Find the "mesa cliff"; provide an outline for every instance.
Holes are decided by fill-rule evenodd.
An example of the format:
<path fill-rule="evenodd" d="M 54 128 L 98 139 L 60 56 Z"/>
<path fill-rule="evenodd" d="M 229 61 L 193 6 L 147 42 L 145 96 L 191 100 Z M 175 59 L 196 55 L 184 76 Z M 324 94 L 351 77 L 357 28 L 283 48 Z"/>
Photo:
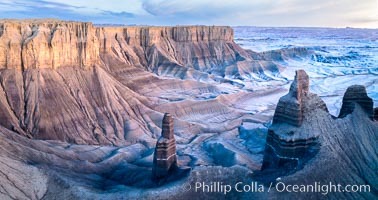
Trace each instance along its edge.
<path fill-rule="evenodd" d="M 216 26 L 136 27 L 96 27 L 91 23 L 43 19 L 39 20 L 0 20 L 0 91 L 0 125 L 31 138 L 58 140 L 82 144 L 109 144 L 118 145 L 142 141 L 152 145 L 160 132 L 160 124 L 164 111 L 154 108 L 164 100 L 157 96 L 151 97 L 151 90 L 157 93 L 175 89 L 167 87 L 167 83 L 180 88 L 201 88 L 219 93 L 214 87 L 196 82 L 183 82 L 178 80 L 207 80 L 222 82 L 227 81 L 227 77 L 239 77 L 243 74 L 249 74 L 254 71 L 264 74 L 260 61 L 253 60 L 250 54 L 233 42 L 233 31 L 230 27 Z M 185 132 L 196 134 L 202 127 L 198 127 Z M 162 81 L 162 77 L 173 77 L 179 79 Z M 189 127 L 187 122 L 181 122 L 182 127 Z M 268 68 L 276 68 L 275 64 L 268 64 Z M 241 115 L 236 112 L 233 116 Z"/>
<path fill-rule="evenodd" d="M 78 22 L 69 22 L 53 20 L 32 20 L 26 21 L 4 20 L 0 22 L 1 31 L 0 38 L 0 68 L 8 68 L 26 69 L 33 68 L 56 68 L 68 66 L 83 67 L 90 67 L 100 63 L 100 55 L 110 54 L 130 65 L 148 67 L 155 71 L 164 62 L 178 65 L 204 68 L 210 68 L 220 64 L 227 65 L 237 61 L 240 49 L 233 42 L 233 30 L 229 27 L 182 26 L 172 27 L 94 27 L 92 23 Z"/>
<path fill-rule="evenodd" d="M 21 69 L 50 68 L 54 69 L 59 67 L 70 66 L 80 66 L 78 67 L 92 66 L 99 61 L 99 44 L 98 39 L 95 34 L 95 29 L 91 23 L 50 21 L 40 20 L 23 21 L 3 20 L 0 24 L 2 30 L 0 36 L 0 68 L 13 69 L 11 68 Z"/>
<path fill-rule="evenodd" d="M 277 71 L 277 67 L 271 61 L 261 61 L 261 56 L 244 50 L 233 42 L 233 29 L 225 26 L 187 26 L 165 27 L 144 26 L 127 27 L 95 27 L 92 23 L 80 22 L 71 22 L 55 20 L 28 20 L 24 21 L 10 20 L 1 20 L 0 25 L 0 68 L 33 69 L 49 68 L 53 69 L 70 66 L 86 68 L 111 62 L 117 60 L 125 64 L 145 69 L 161 75 L 183 78 L 197 79 L 206 78 L 210 75 L 215 75 L 223 77 L 247 77 L 250 72 L 256 72 L 263 73 L 265 67 Z"/>

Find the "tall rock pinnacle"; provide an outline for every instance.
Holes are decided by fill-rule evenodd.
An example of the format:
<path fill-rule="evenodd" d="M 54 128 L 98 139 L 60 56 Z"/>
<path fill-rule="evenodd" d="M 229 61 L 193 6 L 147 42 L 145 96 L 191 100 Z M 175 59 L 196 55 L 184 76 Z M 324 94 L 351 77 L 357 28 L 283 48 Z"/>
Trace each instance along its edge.
<path fill-rule="evenodd" d="M 172 116 L 167 112 L 164 116 L 162 126 L 162 136 L 158 139 L 155 150 L 153 162 L 153 168 L 152 179 L 160 179 L 165 177 L 169 175 L 169 171 L 176 167 L 177 167 L 176 148 L 176 142 L 174 138 L 173 120 Z"/>
<path fill-rule="evenodd" d="M 293 83 L 291 85 L 289 93 L 280 98 L 273 119 L 273 124 L 268 130 L 268 135 L 266 140 L 266 144 L 263 164 L 262 168 L 279 168 L 289 163 L 298 164 L 298 160 L 306 154 L 308 150 L 317 144 L 318 132 L 314 132 L 304 131 L 302 127 L 305 121 L 305 119 L 310 118 L 314 115 L 321 115 L 328 112 L 326 105 L 316 94 L 309 92 L 309 78 L 304 70 L 297 70 Z"/>
<path fill-rule="evenodd" d="M 303 99 L 305 95 L 309 92 L 309 78 L 304 70 L 297 70 L 294 80 L 291 86 L 288 94 L 280 98 L 279 102 L 276 109 L 273 120 L 273 123 L 277 123 L 282 122 L 290 124 L 296 126 L 301 126 L 303 119 Z"/>

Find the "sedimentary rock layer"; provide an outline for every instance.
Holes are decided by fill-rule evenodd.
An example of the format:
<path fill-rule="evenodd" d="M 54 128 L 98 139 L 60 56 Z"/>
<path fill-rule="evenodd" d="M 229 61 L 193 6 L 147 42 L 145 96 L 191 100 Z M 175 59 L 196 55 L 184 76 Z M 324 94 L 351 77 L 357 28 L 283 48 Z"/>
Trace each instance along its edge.
<path fill-rule="evenodd" d="M 94 27 L 91 23 L 77 22 L 69 22 L 53 20 L 34 20 L 24 21 L 4 20 L 0 22 L 2 28 L 2 32 L 0 40 L 0 68 L 56 68 L 66 66 L 79 66 L 88 67 L 99 63 L 100 59 L 100 54 L 114 54 L 127 63 L 134 65 L 152 66 L 157 65 L 161 62 L 165 62 L 176 61 L 176 64 L 193 65 L 204 67 L 208 65 L 214 65 L 226 60 L 233 61 L 231 57 L 235 57 L 235 53 L 232 47 L 240 49 L 236 45 L 232 44 L 233 38 L 233 30 L 229 27 L 207 27 L 203 26 L 173 27 Z M 223 46 L 229 50 L 224 52 L 220 49 L 216 52 L 215 48 Z M 196 60 L 199 63 L 191 63 Z"/>
<path fill-rule="evenodd" d="M 292 157 L 291 162 L 286 163 L 292 163 L 289 169 L 292 174 L 288 174 L 279 164 L 270 167 L 277 167 L 276 170 L 283 171 L 282 180 L 286 185 L 299 183 L 302 184 L 312 184 L 318 181 L 323 183 L 336 182 L 345 185 L 351 183 L 358 185 L 369 185 L 370 192 L 365 191 L 352 194 L 344 192 L 327 193 L 327 197 L 333 199 L 369 199 L 374 198 L 377 194 L 377 188 L 375 183 L 377 179 L 376 164 L 378 160 L 376 140 L 378 136 L 378 123 L 369 119 L 367 112 L 357 103 L 355 109 L 347 117 L 341 118 L 336 118 L 322 110 L 315 110 L 305 117 L 305 120 L 301 127 L 296 127 L 294 134 L 306 132 L 309 133 L 315 133 L 319 136 L 316 141 L 319 145 L 315 148 L 307 149 L 307 153 L 300 157 L 298 156 Z M 282 193 L 276 192 L 273 196 L 277 195 L 281 198 L 286 199 L 294 198 L 297 194 L 297 198 L 319 199 L 323 198 L 324 194 L 306 193 Z M 289 127 L 275 125 L 274 131 L 275 135 L 281 136 L 282 133 L 290 131 Z M 265 177 L 273 172 L 266 171 Z M 280 155 L 279 149 L 273 153 Z M 316 150 L 314 153 L 308 150 Z"/>
<path fill-rule="evenodd" d="M 356 112 L 360 119 L 364 115 L 366 119 L 346 123 L 338 120 L 329 114 L 324 102 L 315 94 L 309 93 L 309 82 L 308 77 L 303 70 L 296 71 L 296 76 L 290 88 L 289 94 L 281 98 L 276 109 L 272 126 L 269 128 L 266 143 L 263 165 L 263 169 L 281 168 L 286 165 L 292 169 L 296 168 L 307 159 L 310 159 L 322 146 L 320 139 L 322 140 L 322 134 L 328 135 L 334 132 L 341 133 L 346 132 L 353 134 L 360 133 L 362 138 L 365 133 L 364 131 L 360 132 L 356 131 L 352 133 L 344 127 L 349 125 L 351 130 L 356 130 L 355 126 L 365 124 L 370 127 L 366 131 L 370 137 L 375 137 L 370 129 L 375 125 L 365 121 L 373 116 L 373 102 L 367 95 L 366 90 L 364 86 L 356 85 L 350 86 L 345 93 L 342 106 L 339 117 L 343 118 L 345 116 Z M 326 143 L 333 140 L 327 139 Z M 292 107 L 296 108 L 294 113 Z"/>
<path fill-rule="evenodd" d="M 328 113 L 325 103 L 315 94 L 309 92 L 309 78 L 304 70 L 297 70 L 295 77 L 288 94 L 280 98 L 274 116 L 272 125 L 269 129 L 266 141 L 266 145 L 264 157 L 263 169 L 270 168 L 278 168 L 290 161 L 295 161 L 295 164 L 298 164 L 298 159 L 305 155 L 309 148 L 317 144 L 317 139 L 319 136 L 319 131 L 304 131 L 300 128 L 304 122 L 312 117 L 311 115 L 321 115 L 318 113 Z"/>
<path fill-rule="evenodd" d="M 315 108 L 320 108 L 324 110 L 327 110 L 325 103 L 317 96 L 309 92 L 309 78 L 304 70 L 297 70 L 294 80 L 290 87 L 289 93 L 286 95 L 280 98 L 273 118 L 273 124 L 280 123 L 285 123 L 296 126 L 300 126 L 303 122 L 305 113 Z M 313 104 L 315 105 L 304 105 L 307 103 Z"/>
<path fill-rule="evenodd" d="M 33 138 L 65 141 L 82 144 L 110 144 L 117 145 L 144 140 L 148 141 L 161 131 L 157 125 L 163 115 L 149 108 L 153 99 L 139 95 L 126 86 L 121 84 L 100 67 L 95 67 L 84 71 L 73 68 L 45 69 L 41 70 L 35 69 L 29 69 L 23 72 L 15 69 L 0 71 L 1 80 L 0 107 L 0 124 L 19 133 Z"/>
<path fill-rule="evenodd" d="M 175 27 L 102 27 L 96 29 L 96 34 L 100 42 L 100 52 L 104 60 L 108 60 L 117 59 L 129 65 L 140 67 L 161 75 L 183 78 L 189 78 L 198 79 L 202 77 L 206 79 L 208 70 L 217 68 L 224 73 L 222 68 L 228 65 L 235 64 L 238 60 L 237 55 L 242 54 L 248 56 L 246 52 L 236 45 L 233 41 L 233 30 L 229 27 L 216 27 L 194 26 L 183 27 L 182 25 Z"/>
<path fill-rule="evenodd" d="M 176 142 L 174 136 L 174 127 L 173 120 L 172 116 L 167 112 L 164 116 L 162 124 L 162 135 L 158 140 L 156 144 L 153 162 L 154 162 L 152 178 L 157 179 L 163 178 L 167 176 L 170 170 L 177 166 L 176 149 Z"/>
<path fill-rule="evenodd" d="M 151 90 L 155 93 L 171 92 L 177 89 L 190 91 L 190 87 L 202 92 L 210 91 L 216 94 L 220 94 L 216 87 L 203 83 L 174 80 L 163 80 L 154 74 L 185 79 L 224 81 L 225 76 L 238 76 L 243 73 L 248 74 L 253 71 L 263 72 L 263 68 L 250 58 L 250 54 L 233 42 L 233 30 L 229 27 L 216 26 L 138 27 L 95 27 L 91 23 L 73 22 L 44 19 L 46 20 L 0 20 L 0 27 L 0 124 L 21 134 L 32 138 L 64 141 L 83 144 L 108 144 L 119 145 L 142 141 L 151 146 L 161 130 L 158 125 L 165 111 L 156 110 L 157 104 L 165 100 L 161 97 L 151 97 Z M 189 134 L 193 134 L 201 129 L 197 126 L 190 126 L 185 122 L 179 122 L 184 127 L 188 127 L 192 131 L 183 131 Z M 231 111 L 232 116 L 240 115 Z"/>
<path fill-rule="evenodd" d="M 85 68 L 118 60 L 128 65 L 135 66 L 163 75 L 183 78 L 202 79 L 212 75 L 241 77 L 247 77 L 250 72 L 264 73 L 264 69 L 268 68 L 272 71 L 278 71 L 278 67 L 271 62 L 264 61 L 258 56 L 258 60 L 253 59 L 251 53 L 244 50 L 233 42 L 233 31 L 230 27 L 220 26 L 187 26 L 165 27 L 145 27 L 141 26 L 135 27 L 96 27 L 89 23 L 60 21 L 56 20 L 28 20 L 24 21 L 8 20 L 1 20 L 0 25 L 2 31 L 0 37 L 0 68 L 14 69 L 47 68 L 56 68 L 70 66 Z"/>
<path fill-rule="evenodd" d="M 4 20 L 0 22 L 3 31 L 0 37 L 0 68 L 15 69 L 46 68 L 50 68 L 54 69 L 59 67 L 68 66 L 86 67 L 92 66 L 99 61 L 99 41 L 95 34 L 95 29 L 91 23 L 73 22 L 47 21 L 43 20 L 37 21 L 22 21 Z"/>
<path fill-rule="evenodd" d="M 356 104 L 359 104 L 365 111 L 372 120 L 374 116 L 373 100 L 367 95 L 366 89 L 364 86 L 360 85 L 353 85 L 349 87 L 348 87 L 344 95 L 341 109 L 340 111 L 339 118 L 342 118 L 353 112 L 355 108 Z"/>

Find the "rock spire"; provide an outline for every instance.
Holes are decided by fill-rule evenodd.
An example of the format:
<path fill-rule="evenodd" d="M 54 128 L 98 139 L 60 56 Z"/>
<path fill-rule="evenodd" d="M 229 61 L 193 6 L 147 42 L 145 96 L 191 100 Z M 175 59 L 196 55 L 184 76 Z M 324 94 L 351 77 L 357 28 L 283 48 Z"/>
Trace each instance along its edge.
<path fill-rule="evenodd" d="M 169 175 L 169 173 L 173 168 L 177 167 L 176 148 L 176 142 L 174 136 L 174 127 L 173 120 L 172 116 L 167 112 L 164 116 L 162 126 L 162 133 L 161 137 L 157 141 L 154 155 L 153 164 L 153 170 L 152 179 L 160 179 L 165 177 Z"/>
<path fill-rule="evenodd" d="M 274 114 L 272 126 L 269 128 L 267 137 L 263 164 L 262 168 L 279 168 L 285 165 L 297 165 L 300 158 L 307 154 L 310 148 L 316 146 L 319 135 L 318 132 L 303 131 L 301 127 L 307 118 L 311 118 L 312 115 L 329 114 L 325 103 L 315 94 L 309 92 L 309 78 L 304 70 L 297 70 L 293 83 L 292 83 L 288 94 L 280 98 Z"/>
<path fill-rule="evenodd" d="M 280 98 L 279 102 L 276 109 L 273 120 L 273 123 L 279 123 L 281 122 L 290 124 L 296 126 L 301 126 L 303 119 L 303 96 L 309 92 L 309 78 L 304 70 L 297 70 L 294 80 L 291 86 L 288 94 Z"/>

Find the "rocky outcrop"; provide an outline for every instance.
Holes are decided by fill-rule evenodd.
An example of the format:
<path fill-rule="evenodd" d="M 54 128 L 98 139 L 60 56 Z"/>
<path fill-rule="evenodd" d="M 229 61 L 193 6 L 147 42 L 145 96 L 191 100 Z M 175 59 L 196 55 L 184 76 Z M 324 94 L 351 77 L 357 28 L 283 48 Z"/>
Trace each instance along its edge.
<path fill-rule="evenodd" d="M 346 90 L 339 118 L 334 117 L 321 107 L 316 98 L 311 98 L 305 97 L 302 101 L 304 104 L 303 121 L 300 126 L 294 126 L 284 122 L 274 122 L 268 131 L 262 169 L 256 177 L 265 182 L 270 182 L 275 181 L 278 176 L 285 185 L 301 183 L 306 185 L 319 181 L 328 183 L 336 180 L 341 183 L 347 183 L 352 182 L 357 185 L 369 185 L 374 192 L 364 192 L 352 195 L 349 193 L 328 193 L 328 198 L 341 199 L 352 199 L 356 198 L 367 199 L 373 198 L 377 190 L 374 186 L 377 178 L 375 171 L 378 159 L 377 150 L 376 139 L 378 135 L 378 125 L 376 121 L 370 120 L 373 110 L 370 98 L 366 95 L 365 87 L 353 85 Z M 308 193 L 297 195 L 301 198 L 324 198 L 321 194 Z M 293 195 L 289 193 L 275 193 L 282 198 L 293 198 Z M 310 110 L 305 110 L 310 107 Z"/>
<path fill-rule="evenodd" d="M 344 133 L 350 134 L 354 137 L 365 137 L 364 134 L 369 133 L 367 137 L 374 138 L 374 130 L 378 129 L 372 123 L 365 120 L 373 117 L 373 102 L 367 95 L 365 87 L 357 85 L 350 86 L 345 93 L 339 119 L 337 119 L 328 113 L 325 103 L 315 94 L 309 93 L 309 81 L 305 71 L 301 70 L 296 72 L 296 76 L 290 88 L 289 93 L 280 99 L 276 109 L 272 125 L 268 130 L 264 155 L 262 170 L 283 169 L 292 170 L 303 168 L 305 162 L 317 155 L 317 151 L 324 149 L 323 145 L 334 142 L 333 146 L 345 146 L 338 141 L 336 141 L 333 137 L 345 138 Z M 356 146 L 355 149 L 362 148 L 367 148 L 371 152 L 371 144 L 365 144 L 368 146 Z M 339 120 L 350 114 L 353 119 Z M 283 170 L 284 174 L 288 172 Z"/>
<path fill-rule="evenodd" d="M 347 117 L 346 116 L 354 111 L 356 104 L 360 105 L 372 120 L 374 118 L 374 114 L 373 101 L 367 94 L 366 89 L 364 86 L 360 85 L 353 85 L 349 87 L 348 87 L 344 95 L 342 105 L 339 116 L 339 118 Z"/>
<path fill-rule="evenodd" d="M 378 120 L 378 107 L 374 108 L 374 118 L 377 122 Z"/>
<path fill-rule="evenodd" d="M 275 113 L 273 119 L 273 124 L 282 123 L 286 123 L 291 125 L 298 126 L 297 127 L 301 125 L 304 119 L 305 112 L 309 112 L 311 110 L 315 108 L 320 108 L 324 110 L 327 110 L 325 103 L 319 99 L 316 95 L 309 93 L 309 78 L 304 70 L 297 70 L 294 80 L 290 87 L 289 93 L 285 96 L 281 97 L 277 105 Z M 309 103 L 314 105 L 308 105 Z"/>
<path fill-rule="evenodd" d="M 289 163 L 297 165 L 301 157 L 305 156 L 307 152 L 317 144 L 317 139 L 319 136 L 319 132 L 315 131 L 304 131 L 300 128 L 307 119 L 311 118 L 314 113 L 328 113 L 326 105 L 317 95 L 309 92 L 309 78 L 304 70 L 298 70 L 291 86 L 288 94 L 280 98 L 274 114 L 272 126 L 268 130 L 263 164 L 262 169 L 273 168 L 278 168 L 288 164 Z"/>
<path fill-rule="evenodd" d="M 302 100 L 304 95 L 309 92 L 309 78 L 307 74 L 302 70 L 298 70 L 296 73 L 293 83 L 292 83 L 288 94 L 280 98 L 273 118 L 273 123 L 287 123 L 296 126 L 301 126 L 303 119 L 303 104 Z"/>
<path fill-rule="evenodd" d="M 173 120 L 172 116 L 167 112 L 164 116 L 162 126 L 162 133 L 161 137 L 157 140 L 154 156 L 153 163 L 153 167 L 152 178 L 156 180 L 163 178 L 168 176 L 170 171 L 172 172 L 177 167 L 176 148 L 176 142 L 174 137 Z"/>

